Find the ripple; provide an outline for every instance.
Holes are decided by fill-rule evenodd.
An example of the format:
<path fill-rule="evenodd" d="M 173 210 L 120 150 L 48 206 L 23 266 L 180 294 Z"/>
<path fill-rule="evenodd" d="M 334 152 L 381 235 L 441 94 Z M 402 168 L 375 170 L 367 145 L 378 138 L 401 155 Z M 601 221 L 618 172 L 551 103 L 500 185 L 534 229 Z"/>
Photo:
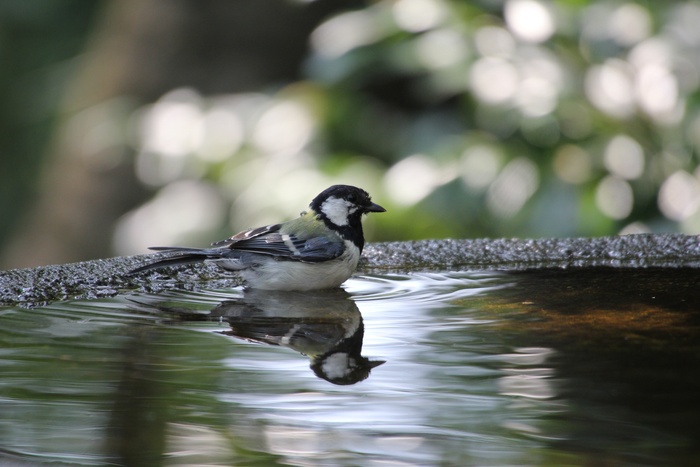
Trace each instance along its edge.
<path fill-rule="evenodd" d="M 575 334 L 579 339 L 568 339 L 579 315 L 554 308 L 545 318 L 560 327 L 544 327 L 537 307 L 556 290 L 584 290 L 588 298 L 603 283 L 600 271 L 591 272 L 595 287 L 578 275 L 563 283 L 561 270 L 523 282 L 523 277 L 496 273 L 443 273 L 353 276 L 338 294 L 250 294 L 240 289 L 172 290 L 158 294 L 134 293 L 108 299 L 64 301 L 31 310 L 10 308 L 0 309 L 0 410 L 0 464 L 8 455 L 26 462 L 57 460 L 70 464 L 107 464 L 113 459 L 105 446 L 129 446 L 142 426 L 155 430 L 164 443 L 153 445 L 175 464 L 266 465 L 275 462 L 293 465 L 540 465 L 564 460 L 575 465 L 598 459 L 576 457 L 590 445 L 616 455 L 631 446 L 645 465 L 679 446 L 694 455 L 698 411 L 695 380 L 697 345 L 684 354 L 673 339 L 654 337 L 653 346 L 633 345 L 648 327 L 630 327 L 631 318 L 612 328 L 598 318 L 612 315 L 603 307 L 594 317 L 618 337 L 610 348 L 587 345 L 592 333 Z M 333 385 L 310 370 L 314 351 L 281 345 L 303 336 L 318 346 L 331 340 L 335 335 L 343 352 L 360 349 L 362 356 L 386 362 L 354 385 Z M 236 324 L 254 326 L 259 341 L 221 334 L 233 329 L 224 316 L 241 318 Z M 557 306 L 577 304 L 567 296 L 550 302 Z M 271 336 L 284 336 L 269 346 L 258 343 Z M 687 289 L 694 295 L 698 283 L 690 277 Z M 626 309 L 624 316 L 637 319 L 641 314 Z M 509 309 L 496 306 L 512 296 Z M 348 344 L 359 328 L 365 333 Z M 112 430 L 123 422 L 123 433 Z"/>

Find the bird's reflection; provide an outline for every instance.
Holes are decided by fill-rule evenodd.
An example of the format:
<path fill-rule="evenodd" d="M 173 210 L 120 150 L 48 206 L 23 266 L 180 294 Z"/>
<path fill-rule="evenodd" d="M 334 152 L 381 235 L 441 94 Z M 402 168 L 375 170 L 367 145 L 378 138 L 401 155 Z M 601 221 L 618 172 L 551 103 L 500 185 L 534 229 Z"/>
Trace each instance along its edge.
<path fill-rule="evenodd" d="M 384 363 L 380 360 L 371 360 L 361 355 L 364 332 L 363 319 L 357 306 L 348 293 L 340 288 L 313 292 L 288 292 L 248 290 L 241 299 L 223 301 L 210 314 L 228 322 L 231 329 L 221 333 L 234 337 L 254 342 L 287 347 L 309 357 L 311 361 L 310 367 L 317 376 L 334 384 L 343 385 L 355 384 L 367 378 L 372 369 Z"/>
<path fill-rule="evenodd" d="M 184 321 L 211 321 L 228 322 L 230 330 L 219 332 L 225 335 L 253 342 L 290 348 L 310 358 L 310 368 L 318 377 L 338 385 L 350 385 L 365 380 L 370 374 L 371 370 L 386 362 L 379 360 L 371 360 L 361 355 L 364 333 L 363 319 L 356 304 L 344 289 L 297 292 L 270 291 L 249 289 L 239 298 L 223 301 L 207 313 L 192 310 L 193 302 L 160 301 L 156 303 L 152 301 L 131 300 L 143 307 L 169 313 Z"/>

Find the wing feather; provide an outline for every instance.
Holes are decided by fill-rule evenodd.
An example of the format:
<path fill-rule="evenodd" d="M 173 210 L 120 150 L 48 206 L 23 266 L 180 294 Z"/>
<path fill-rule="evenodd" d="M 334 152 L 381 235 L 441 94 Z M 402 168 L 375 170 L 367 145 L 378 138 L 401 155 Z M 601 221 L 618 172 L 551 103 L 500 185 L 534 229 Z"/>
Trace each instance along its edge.
<path fill-rule="evenodd" d="M 306 262 L 319 262 L 336 258 L 342 254 L 345 248 L 343 241 L 339 238 L 335 239 L 323 236 L 301 239 L 293 235 L 274 232 L 264 235 L 245 239 L 230 244 L 229 249 L 237 251 L 242 251 L 272 256 L 282 259 Z"/>
<path fill-rule="evenodd" d="M 254 228 L 240 232 L 226 239 L 212 243 L 212 246 L 217 247 L 231 246 L 242 241 L 252 239 L 271 233 L 279 231 L 281 227 L 281 224 L 273 224 L 265 226 Z"/>
<path fill-rule="evenodd" d="M 309 233 L 308 237 L 302 237 L 289 233 L 285 233 L 289 228 L 289 224 L 273 224 L 244 231 L 224 240 L 211 244 L 215 247 L 227 248 L 233 251 L 247 252 L 271 256 L 281 259 L 306 262 L 321 262 L 339 257 L 345 251 L 345 245 L 341 237 L 336 235 L 329 235 L 323 229 L 323 224 L 317 225 L 312 225 L 312 229 L 300 229 Z M 309 227 L 307 223 L 310 219 L 303 216 L 295 221 Z"/>

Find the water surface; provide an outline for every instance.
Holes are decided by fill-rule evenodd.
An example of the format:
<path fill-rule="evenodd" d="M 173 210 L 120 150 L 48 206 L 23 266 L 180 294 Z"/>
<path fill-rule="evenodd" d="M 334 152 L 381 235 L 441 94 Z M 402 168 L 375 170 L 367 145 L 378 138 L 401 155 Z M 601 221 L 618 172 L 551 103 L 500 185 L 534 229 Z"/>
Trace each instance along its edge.
<path fill-rule="evenodd" d="M 598 270 L 544 271 L 533 273 L 450 273 L 353 277 L 342 290 L 309 294 L 250 293 L 240 289 L 169 292 L 157 295 L 135 293 L 110 299 L 60 302 L 37 309 L 0 308 L 0 461 L 29 465 L 60 461 L 68 465 L 565 465 L 689 465 L 700 456 L 699 402 L 700 360 L 698 272 L 692 269 Z"/>

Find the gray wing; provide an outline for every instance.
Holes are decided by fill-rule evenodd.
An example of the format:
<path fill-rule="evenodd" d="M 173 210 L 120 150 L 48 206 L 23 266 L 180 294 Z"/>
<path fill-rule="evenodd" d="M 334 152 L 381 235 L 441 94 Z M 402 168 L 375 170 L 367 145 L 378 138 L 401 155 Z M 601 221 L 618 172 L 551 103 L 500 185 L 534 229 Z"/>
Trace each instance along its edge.
<path fill-rule="evenodd" d="M 233 251 L 247 252 L 273 256 L 280 259 L 308 262 L 318 262 L 330 260 L 339 257 L 345 250 L 344 242 L 340 238 L 336 239 L 324 236 L 314 237 L 307 239 L 301 239 L 293 235 L 274 232 L 268 234 L 245 239 L 230 244 L 229 248 Z"/>
<path fill-rule="evenodd" d="M 345 250 L 345 243 L 340 239 L 333 239 L 326 237 L 315 237 L 305 241 L 301 250 L 301 261 L 316 262 L 328 260 L 336 258 L 342 255 Z"/>

